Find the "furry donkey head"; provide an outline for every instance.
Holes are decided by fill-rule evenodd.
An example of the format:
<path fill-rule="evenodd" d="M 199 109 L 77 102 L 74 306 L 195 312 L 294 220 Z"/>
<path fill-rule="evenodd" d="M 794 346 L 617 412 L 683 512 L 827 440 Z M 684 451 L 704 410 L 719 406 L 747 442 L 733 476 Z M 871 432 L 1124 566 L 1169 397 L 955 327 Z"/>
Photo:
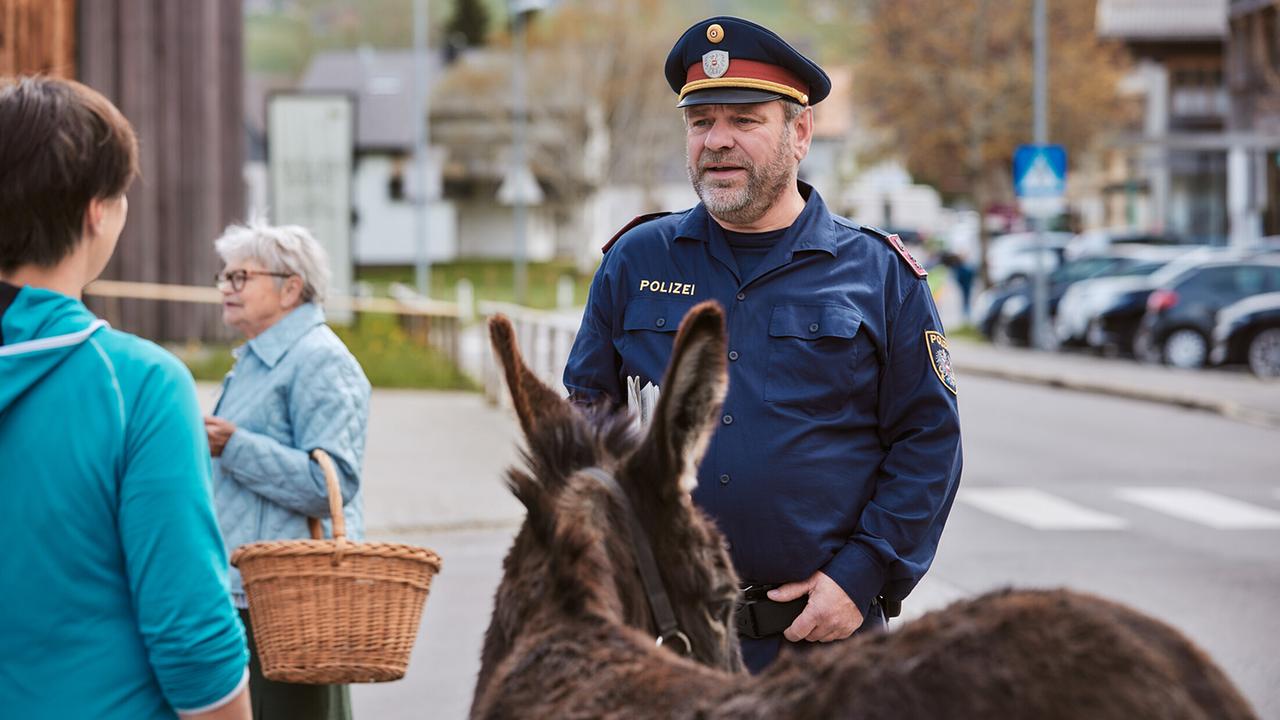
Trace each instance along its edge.
<path fill-rule="evenodd" d="M 643 437 L 638 436 L 628 414 L 576 408 L 540 381 L 523 362 L 509 321 L 500 316 L 490 321 L 491 341 L 504 369 L 512 400 L 527 442 L 524 457 L 526 467 L 509 470 L 508 485 L 527 510 L 526 519 L 504 563 L 505 576 L 496 594 L 493 618 L 486 635 L 478 687 L 482 687 L 494 668 L 510 651 L 519 633 L 568 618 L 595 617 L 653 633 L 655 625 L 638 566 L 627 514 L 632 511 L 647 536 L 679 626 L 688 639 L 690 658 L 705 665 L 736 672 L 742 669 L 739 647 L 731 620 L 738 583 L 721 535 L 692 502 L 690 491 L 727 388 L 726 355 L 722 310 L 712 302 L 693 307 L 680 327 L 652 421 Z M 612 475 L 626 497 L 619 498 L 590 467 Z"/>

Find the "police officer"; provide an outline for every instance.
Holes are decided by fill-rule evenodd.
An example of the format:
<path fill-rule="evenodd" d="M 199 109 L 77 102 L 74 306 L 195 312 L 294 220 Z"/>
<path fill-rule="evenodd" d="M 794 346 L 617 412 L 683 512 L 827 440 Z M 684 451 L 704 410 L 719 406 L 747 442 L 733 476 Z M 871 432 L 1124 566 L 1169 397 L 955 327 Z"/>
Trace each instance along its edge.
<path fill-rule="evenodd" d="M 724 532 L 740 576 L 752 588 L 738 620 L 746 665 L 757 672 L 773 660 L 784 640 L 799 645 L 844 639 L 860 628 L 884 627 L 884 608 L 899 603 L 922 577 L 933 557 L 960 478 L 961 456 L 955 380 L 941 324 L 922 269 L 897 237 L 832 214 L 814 189 L 796 178 L 813 136 L 813 106 L 828 95 L 831 83 L 824 71 L 770 30 L 742 19 L 717 16 L 694 25 L 674 44 L 664 70 L 685 117 L 688 174 L 701 202 L 690 210 L 638 217 L 610 241 L 592 285 L 587 308 L 563 376 L 574 401 L 626 403 L 629 386 L 660 383 L 681 318 L 695 303 L 713 298 L 726 309 L 730 382 L 720 424 L 700 466 L 694 498 Z"/>

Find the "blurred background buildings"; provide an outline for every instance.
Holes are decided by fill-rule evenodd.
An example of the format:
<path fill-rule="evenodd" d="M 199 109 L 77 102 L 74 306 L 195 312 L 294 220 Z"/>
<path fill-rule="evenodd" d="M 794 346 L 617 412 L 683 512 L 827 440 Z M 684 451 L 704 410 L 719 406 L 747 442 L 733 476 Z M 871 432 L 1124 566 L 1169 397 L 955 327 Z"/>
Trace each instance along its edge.
<path fill-rule="evenodd" d="M 134 188 L 127 235 L 107 275 L 130 280 L 202 285 L 216 269 L 210 241 L 227 224 L 254 213 L 272 216 L 266 112 L 271 97 L 289 93 L 337 93 L 353 101 L 350 250 L 336 260 L 361 268 L 410 266 L 417 254 L 416 207 L 424 205 L 427 257 L 433 263 L 512 258 L 518 236 L 530 261 L 568 260 L 588 274 L 603 242 L 636 213 L 687 207 L 696 201 L 684 175 L 680 120 L 659 69 L 673 39 L 693 20 L 718 12 L 741 14 L 776 28 L 830 71 L 835 91 L 816 111 L 817 133 L 802 172 L 841 213 L 932 242 L 980 265 L 987 235 L 1025 229 L 1014 206 L 1009 171 L 1013 148 L 1030 138 L 1030 3 L 859 0 L 855 2 L 742 2 L 429 0 L 425 112 L 416 116 L 413 0 L 243 0 L 0 0 L 0 74 L 43 72 L 75 77 L 107 93 L 134 122 L 142 139 L 144 179 Z M 1207 243 L 1246 245 L 1280 232 L 1280 21 L 1275 0 L 1101 0 L 1050 3 L 1050 137 L 1071 153 L 1070 211 L 1055 224 L 1066 231 L 1129 228 Z M 517 103 L 511 76 L 517 64 L 527 72 L 527 150 L 523 153 L 541 198 L 522 215 L 498 192 L 512 176 Z M 154 338 L 208 334 L 216 323 L 198 309 L 126 307 L 129 327 Z M 527 12 L 527 48 L 516 49 L 510 19 L 513 8 Z M 426 147 L 416 150 L 415 137 L 426 126 Z"/>

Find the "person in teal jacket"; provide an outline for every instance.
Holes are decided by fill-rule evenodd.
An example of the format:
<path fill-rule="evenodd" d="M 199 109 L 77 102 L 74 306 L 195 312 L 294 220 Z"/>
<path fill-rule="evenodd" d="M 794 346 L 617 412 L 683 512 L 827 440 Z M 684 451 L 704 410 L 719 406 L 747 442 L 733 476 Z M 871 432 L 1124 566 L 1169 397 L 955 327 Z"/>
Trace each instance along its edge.
<path fill-rule="evenodd" d="M 228 594 L 227 559 L 212 507 L 209 451 L 191 375 L 174 357 L 152 343 L 108 327 L 80 302 L 81 290 L 105 268 L 128 215 L 125 192 L 137 173 L 137 143 L 129 122 L 100 94 L 76 82 L 28 78 L 0 83 L 0 549 L 0 716 L 27 719 L 249 718 L 246 636 Z"/>

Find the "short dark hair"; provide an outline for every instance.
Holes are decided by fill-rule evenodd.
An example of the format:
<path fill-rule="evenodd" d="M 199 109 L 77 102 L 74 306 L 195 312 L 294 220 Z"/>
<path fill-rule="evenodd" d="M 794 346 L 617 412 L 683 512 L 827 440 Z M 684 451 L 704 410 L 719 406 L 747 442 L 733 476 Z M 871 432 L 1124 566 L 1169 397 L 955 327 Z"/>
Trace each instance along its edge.
<path fill-rule="evenodd" d="M 91 200 L 121 196 L 139 173 L 137 139 L 131 124 L 109 100 L 95 90 L 75 81 L 44 77 L 0 78 L 0 272 L 9 272 L 28 264 L 51 268 L 69 255 L 80 241 L 84 215 Z"/>

